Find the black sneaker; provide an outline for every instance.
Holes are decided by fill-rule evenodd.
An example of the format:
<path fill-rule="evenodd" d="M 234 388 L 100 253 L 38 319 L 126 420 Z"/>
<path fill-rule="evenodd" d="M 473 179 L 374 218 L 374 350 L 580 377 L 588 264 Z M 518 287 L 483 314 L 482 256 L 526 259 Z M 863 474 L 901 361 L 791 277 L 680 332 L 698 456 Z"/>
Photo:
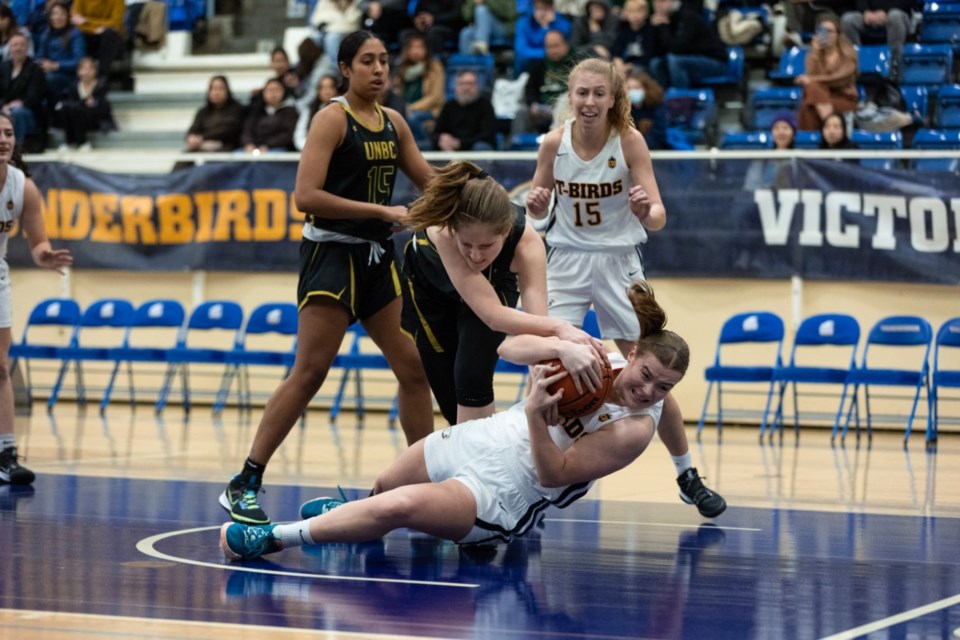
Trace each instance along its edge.
<path fill-rule="evenodd" d="M 698 473 L 696 468 L 691 467 L 677 478 L 677 482 L 680 488 L 680 498 L 686 503 L 695 505 L 703 517 L 713 518 L 724 512 L 726 508 L 726 502 L 722 497 L 704 485 Z"/>
<path fill-rule="evenodd" d="M 35 474 L 28 469 L 20 465 L 18 461 L 18 456 L 16 447 L 11 446 L 0 451 L 0 481 L 12 484 L 19 485 L 31 484 L 35 478 Z"/>
<path fill-rule="evenodd" d="M 252 525 L 265 525 L 271 522 L 269 518 L 262 509 L 258 501 L 258 494 L 261 490 L 260 484 L 248 484 L 241 481 L 239 474 L 232 479 L 223 493 L 219 496 L 219 503 L 230 515 L 233 521 L 243 524 Z"/>

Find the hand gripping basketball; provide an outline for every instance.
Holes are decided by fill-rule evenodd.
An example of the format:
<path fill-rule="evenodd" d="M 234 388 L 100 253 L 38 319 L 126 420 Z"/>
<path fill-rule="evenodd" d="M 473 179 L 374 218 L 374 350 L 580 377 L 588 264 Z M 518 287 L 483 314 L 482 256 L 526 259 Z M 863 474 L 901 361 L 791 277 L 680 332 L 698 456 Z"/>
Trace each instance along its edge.
<path fill-rule="evenodd" d="M 582 394 L 578 393 L 573 378 L 569 375 L 562 377 L 547 388 L 548 393 L 555 394 L 558 390 L 563 389 L 563 395 L 558 403 L 558 410 L 560 415 L 565 418 L 578 418 L 597 411 L 605 401 L 611 390 L 614 377 L 609 363 L 605 361 L 601 365 L 601 385 L 594 391 L 585 390 Z M 560 359 L 552 359 L 540 363 L 557 368 L 557 372 L 564 371 L 565 369 Z"/>

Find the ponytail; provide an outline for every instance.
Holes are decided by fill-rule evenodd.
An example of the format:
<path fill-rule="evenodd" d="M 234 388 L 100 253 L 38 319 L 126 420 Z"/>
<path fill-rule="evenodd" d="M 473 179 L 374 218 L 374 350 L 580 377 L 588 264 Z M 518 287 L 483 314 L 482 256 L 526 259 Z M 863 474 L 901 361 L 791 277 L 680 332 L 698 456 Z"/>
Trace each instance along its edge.
<path fill-rule="evenodd" d="M 497 234 L 506 234 L 512 226 L 516 215 L 515 209 L 503 187 L 490 177 L 476 164 L 466 161 L 454 161 L 439 169 L 436 175 L 429 180 L 421 197 L 413 203 L 407 216 L 407 224 L 417 232 L 432 226 L 444 228 L 448 227 L 455 231 L 463 224 L 476 223 L 487 225 Z"/>
<path fill-rule="evenodd" d="M 666 329 L 666 313 L 655 300 L 653 290 L 646 281 L 636 281 L 627 289 L 627 294 L 637 316 L 640 327 L 640 336 L 636 345 L 637 354 L 651 353 L 667 368 L 685 374 L 689 364 L 689 348 L 685 341 L 678 334 Z"/>

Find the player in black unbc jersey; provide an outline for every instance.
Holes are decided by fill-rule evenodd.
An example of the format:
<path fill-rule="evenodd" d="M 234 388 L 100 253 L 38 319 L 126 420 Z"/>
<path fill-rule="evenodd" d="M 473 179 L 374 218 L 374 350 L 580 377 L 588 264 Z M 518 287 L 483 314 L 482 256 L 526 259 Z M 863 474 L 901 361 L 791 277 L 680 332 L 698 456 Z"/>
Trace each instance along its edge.
<path fill-rule="evenodd" d="M 262 525 L 270 522 L 257 500 L 265 466 L 323 382 L 349 325 L 358 319 L 386 357 L 399 381 L 399 418 L 410 445 L 433 431 L 433 413 L 430 389 L 415 346 L 400 330 L 400 285 L 390 235 L 406 222 L 406 207 L 390 205 L 396 172 L 401 169 L 419 189 L 434 172 L 417 148 L 408 125 L 396 111 L 381 108 L 376 100 L 389 80 L 387 51 L 382 40 L 363 30 L 344 37 L 338 55 L 338 65 L 348 88 L 343 96 L 314 116 L 299 164 L 295 194 L 297 207 L 307 215 L 300 252 L 298 345 L 294 368 L 269 399 L 243 470 L 232 479 L 219 501 L 237 522 Z"/>
<path fill-rule="evenodd" d="M 505 190 L 475 164 L 458 160 L 439 170 L 426 186 L 424 193 L 411 207 L 407 222 L 416 232 L 404 255 L 402 328 L 414 336 L 434 395 L 446 420 L 451 424 L 489 416 L 495 412 L 493 379 L 498 357 L 497 349 L 506 335 L 528 334 L 561 338 L 590 347 L 579 351 L 564 351 L 560 357 L 577 382 L 593 390 L 600 381 L 600 361 L 604 356 L 603 344 L 564 320 L 547 317 L 546 260 L 543 242 L 527 221 L 523 209 L 511 203 Z M 515 309 L 521 295 L 524 311 Z"/>

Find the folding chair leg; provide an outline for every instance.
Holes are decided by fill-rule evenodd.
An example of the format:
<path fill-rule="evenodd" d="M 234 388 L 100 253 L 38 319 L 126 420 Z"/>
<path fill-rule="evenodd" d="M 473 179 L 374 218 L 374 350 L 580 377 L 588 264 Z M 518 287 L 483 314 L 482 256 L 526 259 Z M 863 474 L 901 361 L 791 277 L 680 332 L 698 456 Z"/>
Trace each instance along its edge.
<path fill-rule="evenodd" d="M 856 430 L 858 434 L 860 429 L 859 422 L 859 385 L 855 385 L 851 395 L 850 406 L 847 412 L 846 418 L 841 436 L 841 444 L 845 444 L 845 439 L 848 433 L 851 415 L 855 413 L 856 419 Z"/>
<path fill-rule="evenodd" d="M 363 420 L 365 413 L 364 404 L 364 400 L 362 392 L 362 387 L 361 370 L 358 368 L 354 370 L 355 392 L 355 410 L 359 421 Z"/>
<path fill-rule="evenodd" d="M 708 387 L 697 430 L 697 440 L 700 441 L 701 437 L 701 433 L 703 429 L 709 405 L 713 384 L 712 382 L 708 383 Z"/>
<path fill-rule="evenodd" d="M 722 437 L 723 420 L 722 413 L 722 383 L 717 381 L 717 392 L 716 396 L 717 402 L 717 416 L 718 438 Z"/>
<path fill-rule="evenodd" d="M 183 363 L 181 371 L 181 390 L 183 401 L 184 412 L 189 414 L 191 407 L 190 389 L 189 380 L 189 367 L 188 363 Z"/>
<path fill-rule="evenodd" d="M 53 408 L 57 402 L 60 391 L 69 366 L 69 361 L 65 361 L 61 363 L 57 378 L 51 391 L 51 395 L 48 401 L 48 413 L 52 412 Z"/>
<path fill-rule="evenodd" d="M 131 410 L 135 411 L 136 407 L 136 399 L 135 386 L 133 380 L 133 366 L 132 361 L 127 360 L 127 372 L 129 400 L 131 406 Z"/>
<path fill-rule="evenodd" d="M 77 400 L 79 405 L 85 407 L 87 403 L 86 391 L 85 386 L 82 366 L 82 362 L 79 360 L 75 360 L 75 376 L 77 392 Z"/>
<path fill-rule="evenodd" d="M 103 397 L 100 404 L 100 414 L 103 415 L 110 401 L 114 384 L 120 367 L 120 362 L 118 359 L 114 364 L 109 380 L 104 390 Z"/>
<path fill-rule="evenodd" d="M 399 405 L 398 394 L 393 399 L 389 413 L 388 418 L 388 427 L 391 431 L 395 431 L 399 412 Z"/>
<path fill-rule="evenodd" d="M 936 387 L 932 387 L 928 392 L 928 421 L 926 437 L 926 442 L 929 447 L 937 442 L 938 438 L 938 425 L 937 421 L 938 411 L 938 391 Z"/>
<path fill-rule="evenodd" d="M 346 369 L 343 374 L 339 383 L 337 392 L 330 407 L 329 417 L 331 424 L 335 422 L 341 410 L 345 389 L 349 379 L 350 369 Z"/>
<path fill-rule="evenodd" d="M 867 429 L 868 440 L 872 440 L 872 414 L 870 406 L 870 399 L 869 384 L 865 384 L 864 386 Z M 860 436 L 858 428 L 857 436 L 858 442 Z"/>
<path fill-rule="evenodd" d="M 912 425 L 916 411 L 922 386 L 918 386 L 916 390 L 911 409 L 904 438 L 904 448 L 907 447 L 910 435 L 912 431 Z M 929 396 L 929 389 L 928 391 L 928 398 Z"/>
<path fill-rule="evenodd" d="M 213 409 L 214 414 L 221 414 L 226 403 L 233 381 L 237 374 L 238 365 L 226 365 L 224 372 L 221 379 L 221 383 L 215 398 Z"/>
<path fill-rule="evenodd" d="M 163 381 L 160 388 L 155 406 L 155 414 L 161 414 L 167 404 L 172 383 L 174 376 L 179 365 L 175 363 L 169 363 L 165 372 Z"/>

